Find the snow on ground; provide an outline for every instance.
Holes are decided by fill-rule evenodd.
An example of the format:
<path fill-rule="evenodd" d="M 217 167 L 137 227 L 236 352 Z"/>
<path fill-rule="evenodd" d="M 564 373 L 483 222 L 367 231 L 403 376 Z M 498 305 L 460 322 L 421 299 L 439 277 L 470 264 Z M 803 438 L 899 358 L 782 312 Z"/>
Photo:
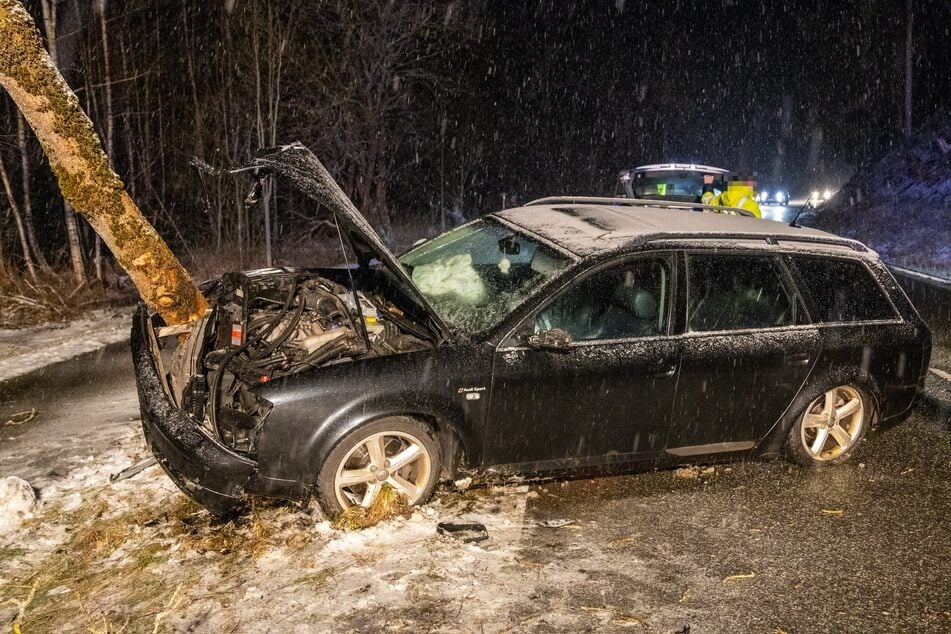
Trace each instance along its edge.
<path fill-rule="evenodd" d="M 112 482 L 110 477 L 150 456 L 136 424 L 103 428 L 105 451 L 66 453 L 60 467 L 26 482 L 14 476 L 0 481 L 0 625 L 15 624 L 24 632 L 151 631 L 365 631 L 417 629 L 457 631 L 459 622 L 477 623 L 487 631 L 502 631 L 511 625 L 509 614 L 523 611 L 523 585 L 538 577 L 541 564 L 519 561 L 517 553 L 524 536 L 526 501 L 539 494 L 525 486 L 498 487 L 460 493 L 443 490 L 427 505 L 376 527 L 353 533 L 335 530 L 315 505 L 305 509 L 286 504 L 259 503 L 247 514 L 230 521 L 216 520 L 181 493 L 156 465 L 131 478 Z M 128 338 L 130 315 L 128 309 L 98 311 L 69 324 L 13 331 L 0 330 L 0 382 Z M 490 539 L 477 545 L 436 533 L 438 521 L 484 523 Z M 85 419 L 91 413 L 76 410 L 76 415 Z"/>
<path fill-rule="evenodd" d="M 51 364 L 69 359 L 81 354 L 97 350 L 103 346 L 128 340 L 131 327 L 131 308 L 114 309 L 92 310 L 84 317 L 65 324 L 60 323 L 25 329 L 0 329 L 0 382 L 15 378 Z"/>
<path fill-rule="evenodd" d="M 18 527 L 24 520 L 32 518 L 32 513 L 36 504 L 36 498 L 35 493 L 29 483 L 15 476 L 0 478 L 0 508 L 2 512 L 0 516 L 0 535 Z"/>
<path fill-rule="evenodd" d="M 501 631 L 511 626 L 510 613 L 522 610 L 523 585 L 539 576 L 541 565 L 519 560 L 517 553 L 525 524 L 525 501 L 538 494 L 521 485 L 464 492 L 445 491 L 407 518 L 398 518 L 359 532 L 335 531 L 318 509 L 263 503 L 245 516 L 229 522 L 216 521 L 178 491 L 157 465 L 132 478 L 111 483 L 109 477 L 148 455 L 140 434 L 126 432 L 110 451 L 98 457 L 76 457 L 70 470 L 40 490 L 34 519 L 0 535 L 0 624 L 17 620 L 25 631 L 151 631 L 158 621 L 159 631 L 367 631 L 408 629 L 457 631 L 459 622 L 476 623 L 487 631 Z M 447 520 L 484 523 L 490 539 L 477 545 L 437 534 L 436 523 Z M 569 584 L 574 573 L 567 568 L 560 573 Z M 550 530 L 572 530 L 571 525 Z"/>

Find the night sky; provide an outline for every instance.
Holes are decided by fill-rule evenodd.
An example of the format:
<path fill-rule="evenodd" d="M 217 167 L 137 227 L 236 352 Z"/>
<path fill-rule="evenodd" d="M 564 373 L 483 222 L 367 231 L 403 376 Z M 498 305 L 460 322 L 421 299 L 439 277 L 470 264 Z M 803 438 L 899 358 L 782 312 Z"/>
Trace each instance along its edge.
<path fill-rule="evenodd" d="M 105 17 L 111 73 L 107 78 L 99 6 L 79 0 L 60 0 L 58 35 L 61 70 L 102 135 L 108 119 L 106 86 L 112 86 L 113 164 L 159 231 L 184 253 L 212 245 L 216 252 L 236 244 L 240 265 L 263 239 L 263 212 L 242 207 L 247 184 L 232 178 L 200 180 L 193 159 L 224 169 L 245 165 L 260 147 L 299 140 L 313 149 L 368 218 L 386 234 L 389 225 L 440 226 L 446 214 L 454 224 L 499 208 L 553 194 L 612 194 L 619 170 L 657 162 L 696 162 L 757 173 L 761 189 L 784 188 L 796 196 L 841 185 L 860 167 L 871 164 L 902 143 L 906 0 L 834 2 L 727 0 L 705 2 L 610 0 L 526 2 L 480 0 L 288 2 L 245 0 L 188 3 L 141 0 L 107 1 Z M 947 123 L 951 92 L 951 3 L 941 0 L 914 0 L 914 131 L 923 134 Z M 26 135 L 30 180 L 42 250 L 61 263 L 65 237 L 61 198 L 35 140 Z M 329 237 L 318 213 L 277 198 L 273 230 L 283 246 Z M 21 164 L 14 107 L 5 96 L 0 104 L 0 155 L 9 167 Z M 16 248 L 12 222 L 0 234 L 8 250 Z M 38 0 L 25 3 L 43 30 Z M 81 224 L 87 258 L 95 237 Z M 18 175 L 14 169 L 14 195 L 20 196 Z"/>
<path fill-rule="evenodd" d="M 456 113 L 462 121 L 475 120 L 487 129 L 497 129 L 497 142 L 512 147 L 504 162 L 509 190 L 537 179 L 544 187 L 524 186 L 537 192 L 587 191 L 593 181 L 608 190 L 619 167 L 674 160 L 756 170 L 762 181 L 808 188 L 841 181 L 858 165 L 877 158 L 901 138 L 904 69 L 905 1 L 828 2 L 724 0 L 717 2 L 617 2 L 492 3 L 473 69 L 482 79 L 481 91 L 492 102 L 483 110 Z M 951 90 L 949 31 L 951 19 L 948 3 L 915 1 L 915 121 L 918 126 L 947 112 Z"/>

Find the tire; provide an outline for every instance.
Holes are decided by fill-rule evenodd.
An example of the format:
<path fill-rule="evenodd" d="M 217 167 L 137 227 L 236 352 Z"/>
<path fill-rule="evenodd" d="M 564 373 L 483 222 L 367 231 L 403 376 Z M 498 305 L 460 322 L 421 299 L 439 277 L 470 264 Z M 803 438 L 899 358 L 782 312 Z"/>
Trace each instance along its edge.
<path fill-rule="evenodd" d="M 841 463 L 849 459 L 859 448 L 873 419 L 874 403 L 868 392 L 850 382 L 828 387 L 814 396 L 799 414 L 787 437 L 786 444 L 786 455 L 797 464 L 812 468 L 820 468 Z"/>
<path fill-rule="evenodd" d="M 369 422 L 348 433 L 334 448 L 322 465 L 317 479 L 316 496 L 319 503 L 328 516 L 334 516 L 354 505 L 369 506 L 384 483 L 403 493 L 411 505 L 424 503 L 430 498 L 438 482 L 442 459 L 439 445 L 434 438 L 430 427 L 412 418 L 392 417 Z M 402 464 L 394 469 L 390 459 L 401 457 Z M 346 477 L 352 484 L 343 484 Z"/>

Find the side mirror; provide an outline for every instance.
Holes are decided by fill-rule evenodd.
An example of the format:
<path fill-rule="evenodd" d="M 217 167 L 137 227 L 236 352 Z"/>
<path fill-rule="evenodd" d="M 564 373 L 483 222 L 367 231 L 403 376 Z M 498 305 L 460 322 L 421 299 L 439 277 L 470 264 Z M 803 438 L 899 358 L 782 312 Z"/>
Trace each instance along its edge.
<path fill-rule="evenodd" d="M 544 330 L 529 336 L 527 342 L 529 347 L 539 350 L 565 351 L 569 349 L 574 340 L 569 333 L 559 328 Z"/>

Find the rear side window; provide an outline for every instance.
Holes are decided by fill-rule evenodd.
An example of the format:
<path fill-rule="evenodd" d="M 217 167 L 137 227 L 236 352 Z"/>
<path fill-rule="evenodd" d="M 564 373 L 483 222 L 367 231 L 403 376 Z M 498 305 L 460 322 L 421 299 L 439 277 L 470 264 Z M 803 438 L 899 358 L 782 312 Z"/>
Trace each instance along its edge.
<path fill-rule="evenodd" d="M 895 319 L 896 315 L 886 296 L 865 265 L 857 261 L 805 256 L 792 256 L 809 296 L 808 301 L 811 316 L 816 323 L 837 322 L 846 322 Z"/>
<path fill-rule="evenodd" d="M 782 327 L 802 323 L 802 313 L 794 294 L 790 289 L 785 270 L 774 257 L 713 254 L 694 254 L 688 256 L 688 330 L 696 332 Z"/>

